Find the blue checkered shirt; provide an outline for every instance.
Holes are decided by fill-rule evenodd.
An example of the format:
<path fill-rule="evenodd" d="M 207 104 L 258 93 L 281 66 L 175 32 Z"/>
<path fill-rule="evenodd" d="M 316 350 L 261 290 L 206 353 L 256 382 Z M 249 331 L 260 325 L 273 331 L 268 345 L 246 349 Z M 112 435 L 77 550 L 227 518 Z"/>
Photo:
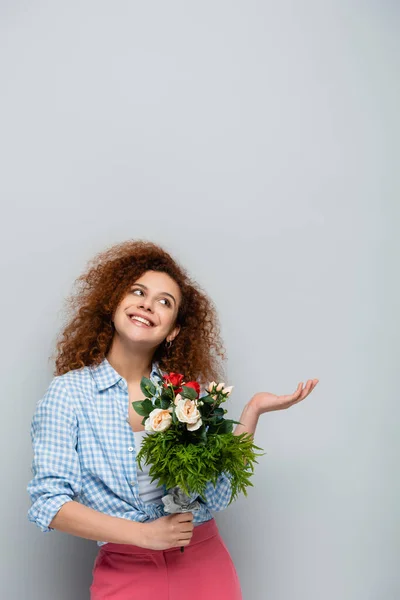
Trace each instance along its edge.
<path fill-rule="evenodd" d="M 53 378 L 44 396 L 37 403 L 31 423 L 31 436 L 34 455 L 32 463 L 32 478 L 27 487 L 32 503 L 27 518 L 45 532 L 54 530 L 48 525 L 64 503 L 75 500 L 96 510 L 109 515 L 139 522 L 149 521 L 166 515 L 163 504 L 144 503 L 139 495 L 136 456 L 135 437 L 128 420 L 128 389 L 126 381 L 105 358 L 98 366 L 84 367 Z M 194 523 L 200 524 L 213 518 L 211 512 L 225 509 L 229 503 L 231 492 L 229 476 L 224 473 L 219 476 L 216 487 L 209 481 L 205 492 L 206 502 L 199 499 L 201 508 L 194 512 Z M 157 362 L 153 362 L 150 378 L 155 383 L 160 382 L 159 373 L 163 374 Z M 99 547 L 107 542 L 97 541 Z M 207 392 L 202 391 L 200 397 Z"/>

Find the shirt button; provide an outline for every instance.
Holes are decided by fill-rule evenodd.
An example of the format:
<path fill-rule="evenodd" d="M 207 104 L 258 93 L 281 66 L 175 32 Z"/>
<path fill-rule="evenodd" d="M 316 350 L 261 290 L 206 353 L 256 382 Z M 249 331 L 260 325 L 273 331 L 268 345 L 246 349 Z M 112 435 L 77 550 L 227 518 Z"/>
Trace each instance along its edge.
<path fill-rule="evenodd" d="M 133 452 L 134 450 L 134 449 L 131 445 L 128 449 L 129 452 Z"/>

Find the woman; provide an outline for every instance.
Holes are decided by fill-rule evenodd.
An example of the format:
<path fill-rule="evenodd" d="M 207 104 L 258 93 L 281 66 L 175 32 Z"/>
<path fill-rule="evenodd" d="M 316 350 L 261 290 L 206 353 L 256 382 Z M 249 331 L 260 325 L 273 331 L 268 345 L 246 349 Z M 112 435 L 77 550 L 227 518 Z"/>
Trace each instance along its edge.
<path fill-rule="evenodd" d="M 181 372 L 189 380 L 198 380 L 202 385 L 211 380 L 221 381 L 221 359 L 226 358 L 219 333 L 218 319 L 212 302 L 186 272 L 164 249 L 148 241 L 138 240 L 119 244 L 96 256 L 77 280 L 77 290 L 70 300 L 70 317 L 57 344 L 55 375 L 46 393 L 36 406 L 31 431 L 34 454 L 32 466 L 33 477 L 28 486 L 32 504 L 27 517 L 45 532 L 55 529 L 96 541 L 99 547 L 93 570 L 93 580 L 90 589 L 92 600 L 164 599 L 177 600 L 223 599 L 239 600 L 241 596 L 239 580 L 230 555 L 218 531 L 212 512 L 225 509 L 230 499 L 229 479 L 222 473 L 215 487 L 209 483 L 199 509 L 191 513 L 165 515 L 161 499 L 167 489 L 150 481 L 148 467 L 140 470 L 135 461 L 143 434 L 142 418 L 132 408 L 132 401 L 145 399 L 139 385 L 143 376 L 155 379 L 158 373 Z M 304 389 L 301 382 L 293 395 L 279 396 L 263 392 L 255 394 L 245 407 L 235 432 L 254 434 L 259 416 L 268 411 L 283 409 L 305 398 L 319 381 L 310 379 Z"/>

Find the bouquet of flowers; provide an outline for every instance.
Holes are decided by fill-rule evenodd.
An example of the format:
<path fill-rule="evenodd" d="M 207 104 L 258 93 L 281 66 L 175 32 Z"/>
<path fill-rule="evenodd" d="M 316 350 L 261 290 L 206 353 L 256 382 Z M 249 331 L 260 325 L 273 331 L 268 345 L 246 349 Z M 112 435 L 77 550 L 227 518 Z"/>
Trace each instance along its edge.
<path fill-rule="evenodd" d="M 145 438 L 137 458 L 140 469 L 143 461 L 150 465 L 150 476 L 166 486 L 168 494 L 162 498 L 166 512 L 183 512 L 195 510 L 200 506 L 195 500 L 198 496 L 205 501 L 204 492 L 209 480 L 215 485 L 220 474 L 225 473 L 230 478 L 231 496 L 229 504 L 242 492 L 247 496 L 246 487 L 254 485 L 250 482 L 257 456 L 262 455 L 254 451 L 262 449 L 254 445 L 252 435 L 245 433 L 238 435 L 232 434 L 233 424 L 238 422 L 224 417 L 228 411 L 221 406 L 230 396 L 233 386 L 226 387 L 224 383 L 209 382 L 202 395 L 198 381 L 186 381 L 183 374 L 171 372 L 162 376 L 158 375 L 159 380 L 156 384 L 144 376 L 141 381 L 141 388 L 146 400 L 131 402 L 138 415 L 143 416 L 142 424 L 149 433 Z"/>

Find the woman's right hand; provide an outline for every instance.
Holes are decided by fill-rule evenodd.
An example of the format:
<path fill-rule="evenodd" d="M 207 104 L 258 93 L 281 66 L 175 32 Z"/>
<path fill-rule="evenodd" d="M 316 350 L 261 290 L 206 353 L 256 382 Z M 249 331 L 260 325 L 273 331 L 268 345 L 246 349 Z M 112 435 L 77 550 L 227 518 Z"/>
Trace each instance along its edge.
<path fill-rule="evenodd" d="M 186 546 L 190 543 L 193 533 L 194 528 L 193 521 L 193 513 L 188 512 L 184 513 L 178 513 L 158 518 L 147 523 L 143 523 L 142 536 L 142 547 L 154 550 L 165 550 L 174 547 Z"/>

